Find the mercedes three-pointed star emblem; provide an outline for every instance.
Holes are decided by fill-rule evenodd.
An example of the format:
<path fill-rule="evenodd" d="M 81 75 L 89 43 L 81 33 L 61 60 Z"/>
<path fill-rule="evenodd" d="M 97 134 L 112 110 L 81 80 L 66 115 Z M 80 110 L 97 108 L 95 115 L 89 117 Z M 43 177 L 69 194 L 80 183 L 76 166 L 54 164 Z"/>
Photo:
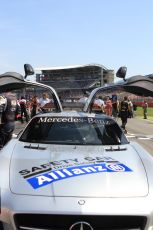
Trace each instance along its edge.
<path fill-rule="evenodd" d="M 83 221 L 79 221 L 81 222 L 77 222 L 70 226 L 69 230 L 93 230 L 92 226 L 88 223 Z"/>

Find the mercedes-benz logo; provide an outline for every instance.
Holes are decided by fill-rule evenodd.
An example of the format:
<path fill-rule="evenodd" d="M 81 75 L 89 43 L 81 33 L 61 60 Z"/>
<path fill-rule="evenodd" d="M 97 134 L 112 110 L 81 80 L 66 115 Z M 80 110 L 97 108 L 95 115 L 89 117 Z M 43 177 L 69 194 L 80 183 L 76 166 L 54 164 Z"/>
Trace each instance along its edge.
<path fill-rule="evenodd" d="M 85 204 L 85 200 L 79 200 L 78 203 L 80 205 L 84 205 Z"/>
<path fill-rule="evenodd" d="M 88 223 L 87 222 L 79 221 L 81 222 L 77 222 L 72 225 L 71 226 L 69 229 L 70 230 L 93 230 L 92 226 Z"/>

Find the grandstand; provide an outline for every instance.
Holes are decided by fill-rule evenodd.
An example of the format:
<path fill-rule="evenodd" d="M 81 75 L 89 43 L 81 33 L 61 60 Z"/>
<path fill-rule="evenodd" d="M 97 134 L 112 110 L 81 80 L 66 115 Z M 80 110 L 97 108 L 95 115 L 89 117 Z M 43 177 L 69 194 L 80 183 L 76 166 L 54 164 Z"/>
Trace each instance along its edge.
<path fill-rule="evenodd" d="M 147 77 L 151 79 L 153 79 L 153 74 L 147 74 L 149 75 L 144 75 Z"/>
<path fill-rule="evenodd" d="M 40 72 L 36 74 L 36 81 L 47 85 L 51 86 L 56 89 L 56 90 L 61 97 L 67 98 L 76 99 L 80 97 L 86 92 L 90 92 L 96 87 L 110 84 L 114 82 L 114 71 L 109 69 L 108 69 L 102 65 L 96 64 L 89 64 L 87 65 L 63 66 L 59 67 L 39 68 L 35 68 L 37 69 L 35 70 Z"/>

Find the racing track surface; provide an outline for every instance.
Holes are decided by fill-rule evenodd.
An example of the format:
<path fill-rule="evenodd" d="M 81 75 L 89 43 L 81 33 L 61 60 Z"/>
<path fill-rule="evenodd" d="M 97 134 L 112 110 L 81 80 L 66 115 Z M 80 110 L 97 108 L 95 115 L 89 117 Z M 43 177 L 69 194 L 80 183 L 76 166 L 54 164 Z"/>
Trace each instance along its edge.
<path fill-rule="evenodd" d="M 147 119 L 141 119 L 136 117 L 134 118 L 128 119 L 127 127 L 127 131 L 128 131 L 127 135 L 126 135 L 130 142 L 131 141 L 135 141 L 141 145 L 144 148 L 153 156 L 153 121 L 145 120 Z M 118 121 L 119 125 L 120 123 L 120 118 Z"/>

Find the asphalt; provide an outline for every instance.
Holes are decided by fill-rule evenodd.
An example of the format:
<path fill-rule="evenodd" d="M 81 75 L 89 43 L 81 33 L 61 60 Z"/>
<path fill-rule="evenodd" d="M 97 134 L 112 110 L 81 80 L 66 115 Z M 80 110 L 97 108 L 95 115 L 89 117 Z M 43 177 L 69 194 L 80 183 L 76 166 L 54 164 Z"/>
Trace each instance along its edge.
<path fill-rule="evenodd" d="M 27 124 L 26 122 L 22 123 L 20 121 L 16 121 L 15 124 L 15 129 L 13 135 L 14 133 L 14 136 L 18 135 L 20 132 L 21 131 L 24 129 Z"/>

